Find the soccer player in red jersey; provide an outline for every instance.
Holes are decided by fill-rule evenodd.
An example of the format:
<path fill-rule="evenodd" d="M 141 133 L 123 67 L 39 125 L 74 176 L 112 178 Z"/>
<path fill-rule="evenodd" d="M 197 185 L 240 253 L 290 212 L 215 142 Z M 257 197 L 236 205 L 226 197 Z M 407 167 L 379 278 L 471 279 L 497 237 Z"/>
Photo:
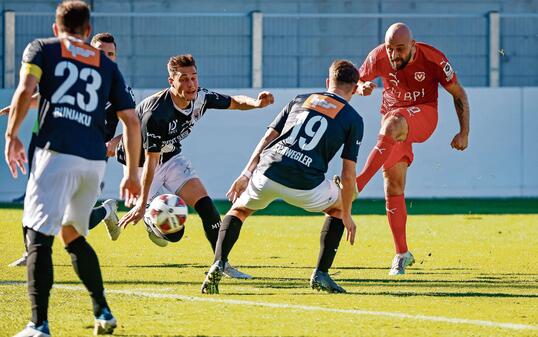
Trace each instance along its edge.
<path fill-rule="evenodd" d="M 460 130 L 451 141 L 451 147 L 457 150 L 465 150 L 468 145 L 469 123 L 469 105 L 465 91 L 458 81 L 455 72 L 443 53 L 431 46 L 414 40 L 410 28 L 402 23 L 395 23 L 388 28 L 385 37 L 385 42 L 371 51 L 360 68 L 360 78 L 357 93 L 364 96 L 370 95 L 375 86 L 372 82 L 376 77 L 382 77 L 383 87 L 381 111 L 382 119 L 378 139 L 356 181 L 359 193 L 383 165 L 384 186 L 388 221 L 392 231 L 395 244 L 396 252 L 389 275 L 405 274 L 405 268 L 414 263 L 414 257 L 408 250 L 406 236 L 406 227 L 407 213 L 404 194 L 407 171 L 413 160 L 412 144 L 426 141 L 434 132 L 438 119 L 438 85 L 441 84 L 453 97 L 455 108 L 459 122 Z"/>

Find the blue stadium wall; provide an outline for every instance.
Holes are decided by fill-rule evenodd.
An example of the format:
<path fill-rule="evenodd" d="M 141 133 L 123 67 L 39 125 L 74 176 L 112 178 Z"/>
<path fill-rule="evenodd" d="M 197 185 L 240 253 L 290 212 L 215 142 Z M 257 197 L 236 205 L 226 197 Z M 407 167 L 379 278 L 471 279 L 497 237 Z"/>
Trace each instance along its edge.
<path fill-rule="evenodd" d="M 349 14 L 402 13 L 406 17 L 374 18 L 303 18 L 271 16 L 264 19 L 263 62 L 263 86 L 278 88 L 314 87 L 323 82 L 327 65 L 335 58 L 348 58 L 360 64 L 369 50 L 382 41 L 384 30 L 395 21 L 404 21 L 411 25 L 417 39 L 434 45 L 444 52 L 458 71 L 461 82 L 467 86 L 488 86 L 488 11 L 501 12 L 501 51 L 500 86 L 538 86 L 538 17 L 526 15 L 538 13 L 538 0 L 516 1 L 505 0 L 501 1 L 366 1 L 336 0 L 316 1 L 300 0 L 248 1 L 244 0 L 170 1 L 119 0 L 115 1 L 94 0 L 89 2 L 96 13 L 134 14 L 138 16 L 96 16 L 93 20 L 94 32 L 109 31 L 118 37 L 119 63 L 129 82 L 136 88 L 155 88 L 166 84 L 165 64 L 170 55 L 189 52 L 197 57 L 200 73 L 206 86 L 224 88 L 251 87 L 251 11 L 260 11 L 267 14 L 332 13 Z M 13 10 L 20 13 L 49 13 L 49 15 L 19 15 L 16 21 L 16 55 L 17 63 L 26 44 L 34 38 L 49 35 L 56 1 L 17 0 L 13 1 L 0 1 L 0 10 Z M 189 13 L 208 14 L 189 17 L 151 16 L 150 13 Z M 435 18 L 410 17 L 410 15 L 453 13 L 456 17 Z M 519 17 L 502 17 L 503 13 L 523 15 Z M 3 71 L 3 47 L 1 51 L 0 75 Z M 0 29 L 2 36 L 4 27 L 1 21 Z"/>

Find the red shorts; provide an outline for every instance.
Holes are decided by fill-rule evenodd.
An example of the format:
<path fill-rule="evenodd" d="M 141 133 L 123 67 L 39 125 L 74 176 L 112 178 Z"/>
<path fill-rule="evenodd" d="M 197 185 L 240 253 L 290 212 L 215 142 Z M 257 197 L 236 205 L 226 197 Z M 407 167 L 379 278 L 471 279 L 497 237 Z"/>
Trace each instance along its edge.
<path fill-rule="evenodd" d="M 430 104 L 422 104 L 414 106 L 398 108 L 389 111 L 383 115 L 382 122 L 389 117 L 398 115 L 403 117 L 406 119 L 409 129 L 407 139 L 402 142 L 397 142 L 392 151 L 389 157 L 383 166 L 384 171 L 388 169 L 400 162 L 406 162 L 410 166 L 414 158 L 412 147 L 412 143 L 421 143 L 427 140 L 433 133 L 437 125 L 438 117 L 437 106 Z"/>

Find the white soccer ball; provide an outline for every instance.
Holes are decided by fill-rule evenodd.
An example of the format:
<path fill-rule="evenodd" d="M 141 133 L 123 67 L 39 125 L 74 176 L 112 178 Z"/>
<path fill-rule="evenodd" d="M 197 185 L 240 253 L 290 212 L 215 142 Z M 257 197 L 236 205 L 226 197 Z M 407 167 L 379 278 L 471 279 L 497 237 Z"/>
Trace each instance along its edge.
<path fill-rule="evenodd" d="M 184 224 L 187 218 L 188 212 L 188 208 L 184 201 L 179 196 L 171 194 L 162 194 L 153 199 L 146 211 L 146 216 L 159 231 L 163 234 L 169 234 L 177 232 L 184 228 Z"/>

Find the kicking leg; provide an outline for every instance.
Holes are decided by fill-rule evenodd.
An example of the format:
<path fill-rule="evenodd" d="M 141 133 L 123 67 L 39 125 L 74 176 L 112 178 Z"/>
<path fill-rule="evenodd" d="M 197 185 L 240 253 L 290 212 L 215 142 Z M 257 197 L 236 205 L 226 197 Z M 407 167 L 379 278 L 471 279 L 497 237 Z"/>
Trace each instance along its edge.
<path fill-rule="evenodd" d="M 387 160 L 389 157 L 395 144 L 399 141 L 404 141 L 407 137 L 409 128 L 406 120 L 403 116 L 397 115 L 392 115 L 385 119 L 381 128 L 377 143 L 371 151 L 365 164 L 361 172 L 357 177 L 356 181 L 359 192 L 363 190 L 366 185 Z"/>

